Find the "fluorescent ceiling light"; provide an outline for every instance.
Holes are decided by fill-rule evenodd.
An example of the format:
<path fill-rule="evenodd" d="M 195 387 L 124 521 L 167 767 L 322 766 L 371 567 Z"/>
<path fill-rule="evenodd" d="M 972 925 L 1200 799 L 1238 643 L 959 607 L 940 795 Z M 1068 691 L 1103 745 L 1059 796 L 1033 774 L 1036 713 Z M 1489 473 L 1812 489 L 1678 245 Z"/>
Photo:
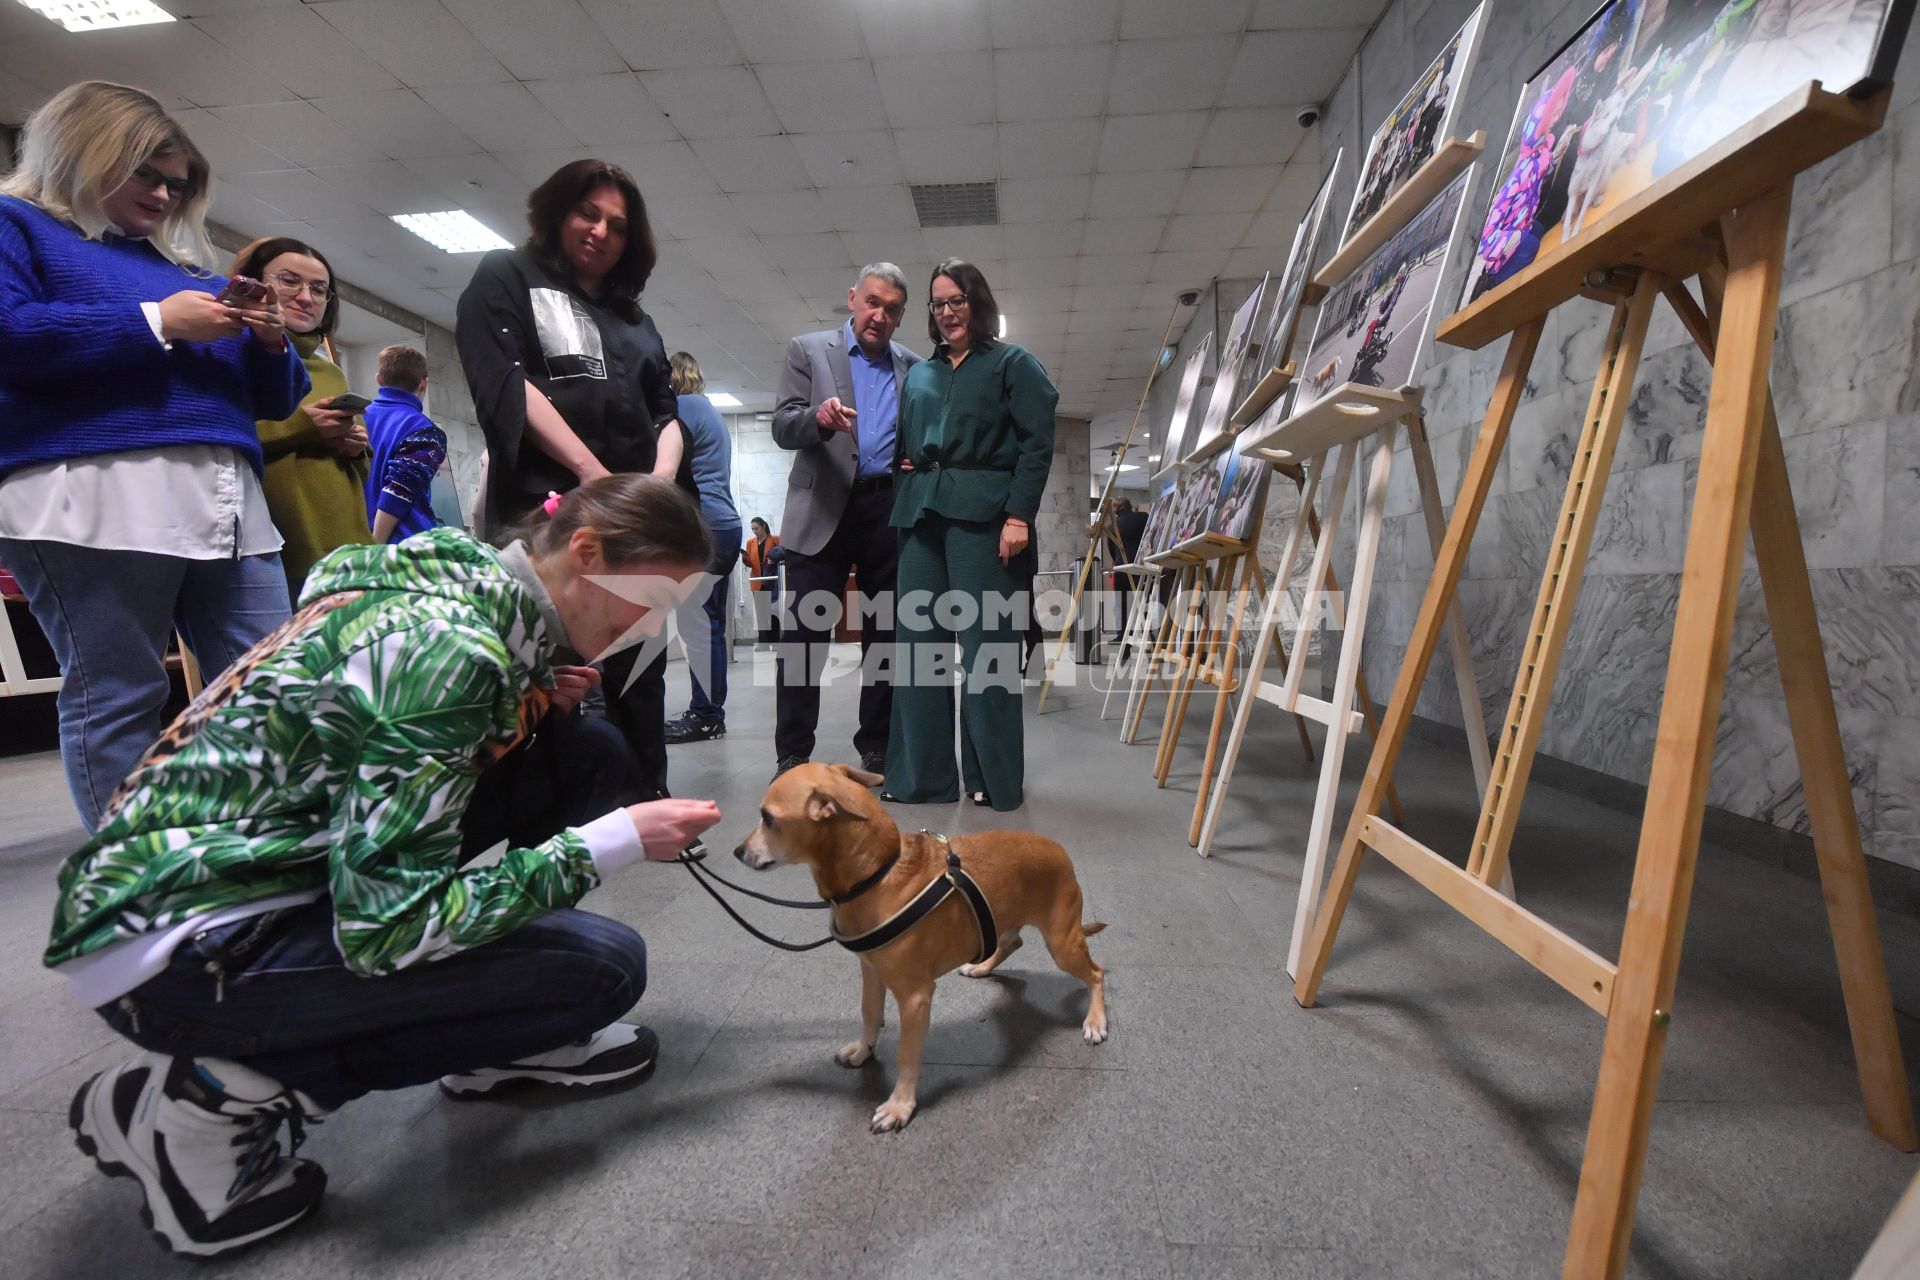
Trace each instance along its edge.
<path fill-rule="evenodd" d="M 511 248 L 511 244 L 462 209 L 412 214 L 392 215 L 392 220 L 445 252 L 459 254 Z"/>
<path fill-rule="evenodd" d="M 1141 468 L 1135 464 L 1125 464 L 1123 465 L 1111 465 L 1103 470 L 1110 472 L 1118 471 L 1122 473 L 1140 470 Z"/>
<path fill-rule="evenodd" d="M 1159 462 L 1162 455 L 1156 454 L 1148 457 L 1147 461 L 1152 462 Z"/>
<path fill-rule="evenodd" d="M 742 402 L 732 394 L 723 392 L 714 392 L 709 394 L 710 402 L 716 407 L 727 408 L 740 406 Z"/>
<path fill-rule="evenodd" d="M 23 4 L 73 32 L 83 32 L 128 26 L 172 22 L 177 18 L 148 0 L 20 0 Z"/>

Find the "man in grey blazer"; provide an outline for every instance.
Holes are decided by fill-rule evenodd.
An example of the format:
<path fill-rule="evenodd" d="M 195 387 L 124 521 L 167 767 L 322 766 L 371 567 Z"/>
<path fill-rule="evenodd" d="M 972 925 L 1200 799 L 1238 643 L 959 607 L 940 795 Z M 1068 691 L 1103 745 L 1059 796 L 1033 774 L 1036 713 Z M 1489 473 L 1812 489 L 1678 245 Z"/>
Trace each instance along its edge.
<path fill-rule="evenodd" d="M 891 665 L 898 538 L 892 526 L 894 434 L 907 372 L 921 357 L 891 340 L 905 312 L 908 285 L 898 267 L 884 262 L 865 266 L 849 293 L 850 320 L 840 328 L 801 335 L 791 340 L 772 427 L 777 444 L 796 453 L 780 530 L 786 570 L 778 661 L 776 775 L 811 759 L 818 719 L 820 680 L 848 573 L 856 569 L 861 595 L 889 600 L 882 616 L 861 619 L 862 670 L 859 727 L 853 742 L 865 770 L 884 773 L 892 699 L 892 680 L 879 678 L 880 664 Z"/>

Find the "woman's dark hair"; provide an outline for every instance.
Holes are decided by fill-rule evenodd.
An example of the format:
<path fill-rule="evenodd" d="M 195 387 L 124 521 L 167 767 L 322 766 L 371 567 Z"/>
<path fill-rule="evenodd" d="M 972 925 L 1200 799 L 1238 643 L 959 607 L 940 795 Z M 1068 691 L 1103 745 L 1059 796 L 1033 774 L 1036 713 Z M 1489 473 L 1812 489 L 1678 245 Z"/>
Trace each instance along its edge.
<path fill-rule="evenodd" d="M 270 237 L 254 241 L 240 250 L 233 262 L 228 275 L 242 275 L 261 281 L 269 264 L 278 257 L 290 253 L 309 257 L 319 261 L 326 270 L 329 280 L 328 298 L 321 311 L 320 322 L 313 332 L 322 336 L 330 335 L 337 325 L 339 302 L 338 281 L 327 258 L 318 250 L 305 242 L 289 237 Z"/>
<path fill-rule="evenodd" d="M 750 525 L 756 525 L 766 530 L 770 533 L 770 524 L 762 517 L 755 516 L 750 521 Z"/>
<path fill-rule="evenodd" d="M 566 219 L 595 189 L 610 184 L 621 192 L 627 205 L 628 238 L 624 252 L 608 274 L 606 284 L 609 292 L 619 299 L 634 300 L 644 290 L 659 257 L 645 204 L 634 178 L 621 166 L 597 159 L 581 159 L 562 166 L 537 187 L 528 197 L 527 218 L 531 234 L 526 247 L 551 270 L 571 278 L 574 270 L 561 245 L 560 232 Z"/>
<path fill-rule="evenodd" d="M 622 473 L 603 477 L 565 493 L 551 516 L 541 506 L 500 532 L 498 546 L 524 540 L 536 555 L 547 556 L 562 550 L 577 529 L 590 527 L 601 539 L 605 561 L 611 568 L 650 563 L 705 566 L 712 558 L 711 535 L 695 501 L 671 481 L 642 473 Z"/>
<path fill-rule="evenodd" d="M 949 279 L 966 297 L 969 303 L 970 350 L 984 350 L 997 340 L 1000 317 L 999 307 L 983 274 L 972 263 L 952 257 L 937 265 L 930 276 L 928 295 L 930 303 L 932 298 L 932 282 L 943 276 Z M 934 313 L 928 313 L 928 328 L 930 338 L 938 347 L 943 341 Z"/>

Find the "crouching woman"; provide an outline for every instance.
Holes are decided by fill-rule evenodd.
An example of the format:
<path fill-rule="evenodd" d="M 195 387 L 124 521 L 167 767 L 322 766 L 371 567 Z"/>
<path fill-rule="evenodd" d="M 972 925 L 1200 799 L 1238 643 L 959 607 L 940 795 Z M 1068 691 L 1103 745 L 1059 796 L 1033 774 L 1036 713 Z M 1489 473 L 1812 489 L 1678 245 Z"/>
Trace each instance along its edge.
<path fill-rule="evenodd" d="M 678 799 L 592 811 L 589 796 L 564 797 L 554 812 L 597 813 L 479 867 L 461 864 L 489 840 L 462 820 L 484 771 L 535 733 L 575 743 L 579 768 L 547 762 L 556 786 L 626 786 L 625 770 L 595 769 L 593 739 L 567 711 L 594 676 L 552 664 L 557 646 L 597 656 L 652 633 L 697 584 L 711 551 L 698 508 L 668 480 L 624 474 L 595 480 L 548 504 L 499 552 L 446 528 L 393 545 L 347 547 L 317 564 L 294 617 L 237 662 L 181 715 L 111 800 L 96 834 L 64 865 L 47 963 L 142 1054 L 82 1085 L 69 1113 L 81 1147 L 106 1171 L 139 1178 L 156 1231 L 176 1253 L 214 1256 L 288 1228 L 315 1207 L 326 1181 L 318 1165 L 292 1156 L 303 1124 L 363 1094 L 437 1081 L 454 1096 L 479 1096 L 507 1083 L 602 1084 L 645 1078 L 658 1048 L 652 1032 L 617 1020 L 642 996 L 646 949 L 634 930 L 572 907 L 610 875 L 645 858 L 672 859 L 720 816 L 713 803 Z M 525 838 L 528 823 L 507 814 L 501 827 Z"/>

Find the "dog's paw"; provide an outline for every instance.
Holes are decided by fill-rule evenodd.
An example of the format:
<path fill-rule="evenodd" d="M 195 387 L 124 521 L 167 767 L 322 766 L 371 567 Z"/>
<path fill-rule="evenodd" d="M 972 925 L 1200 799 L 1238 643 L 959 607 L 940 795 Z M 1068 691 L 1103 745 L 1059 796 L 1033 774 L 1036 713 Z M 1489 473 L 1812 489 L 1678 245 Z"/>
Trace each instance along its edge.
<path fill-rule="evenodd" d="M 911 1100 L 903 1101 L 890 1099 L 877 1108 L 871 1120 L 871 1132 L 876 1133 L 896 1132 L 905 1128 L 916 1112 L 916 1103 Z"/>
<path fill-rule="evenodd" d="M 873 1046 L 860 1041 L 848 1043 L 835 1053 L 834 1059 L 839 1065 L 849 1068 L 858 1068 L 873 1057 Z"/>
<path fill-rule="evenodd" d="M 970 963 L 961 966 L 957 971 L 961 976 L 969 978 L 983 978 L 989 976 L 993 971 L 993 966 L 989 963 L 974 964 Z"/>
<path fill-rule="evenodd" d="M 1090 1045 L 1096 1045 L 1104 1042 L 1108 1037 L 1109 1033 L 1108 1024 L 1103 1014 L 1099 1016 L 1090 1016 L 1083 1024 L 1083 1039 Z"/>

